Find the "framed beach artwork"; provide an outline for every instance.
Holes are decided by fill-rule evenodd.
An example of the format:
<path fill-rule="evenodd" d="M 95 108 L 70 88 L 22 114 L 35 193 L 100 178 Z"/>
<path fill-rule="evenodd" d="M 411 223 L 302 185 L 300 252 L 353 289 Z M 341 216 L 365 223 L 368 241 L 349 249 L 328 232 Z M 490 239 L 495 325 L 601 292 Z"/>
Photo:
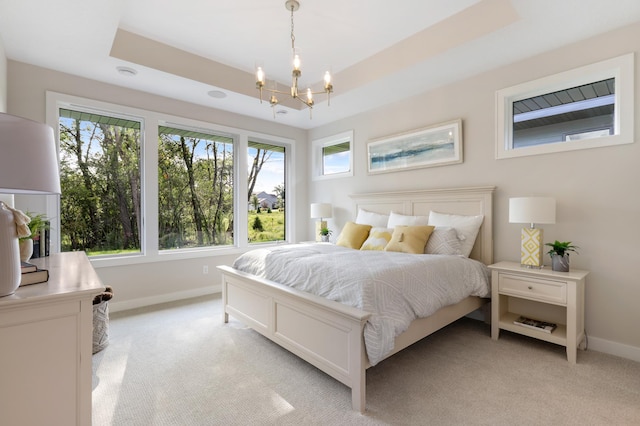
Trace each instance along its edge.
<path fill-rule="evenodd" d="M 462 119 L 443 123 L 416 130 L 371 141 L 367 143 L 368 163 L 368 173 L 373 174 L 461 163 L 463 162 L 462 135 Z"/>

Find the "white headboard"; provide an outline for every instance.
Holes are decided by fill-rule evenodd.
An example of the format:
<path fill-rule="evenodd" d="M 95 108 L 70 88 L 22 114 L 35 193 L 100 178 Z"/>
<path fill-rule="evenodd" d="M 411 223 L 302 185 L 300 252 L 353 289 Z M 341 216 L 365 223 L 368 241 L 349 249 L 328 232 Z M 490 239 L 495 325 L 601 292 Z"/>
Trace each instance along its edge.
<path fill-rule="evenodd" d="M 495 187 L 491 186 L 479 187 L 435 189 L 408 191 L 354 194 L 349 196 L 356 202 L 354 218 L 359 208 L 378 213 L 388 214 L 393 211 L 399 214 L 428 216 L 431 210 L 443 213 L 466 215 L 484 215 L 484 219 L 470 257 L 489 265 L 493 262 L 492 199 Z"/>

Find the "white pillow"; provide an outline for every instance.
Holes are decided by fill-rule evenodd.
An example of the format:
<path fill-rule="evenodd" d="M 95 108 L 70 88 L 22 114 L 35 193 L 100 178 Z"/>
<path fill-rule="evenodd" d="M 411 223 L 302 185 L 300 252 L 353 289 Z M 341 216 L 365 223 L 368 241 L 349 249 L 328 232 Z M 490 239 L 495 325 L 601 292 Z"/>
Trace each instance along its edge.
<path fill-rule="evenodd" d="M 389 219 L 388 215 L 372 212 L 362 209 L 358 209 L 357 217 L 356 218 L 355 223 L 359 224 L 363 224 L 370 225 L 373 227 L 387 227 L 387 223 Z"/>
<path fill-rule="evenodd" d="M 405 215 L 393 212 L 391 212 L 388 222 L 386 226 L 388 228 L 394 229 L 397 226 L 425 226 L 429 225 L 429 218 L 426 216 L 415 216 Z"/>
<path fill-rule="evenodd" d="M 428 240 L 425 250 L 425 254 L 452 255 L 461 255 L 461 242 L 455 229 L 451 227 L 436 227 Z"/>
<path fill-rule="evenodd" d="M 461 241 L 461 254 L 468 258 L 472 250 L 480 227 L 483 221 L 484 217 L 483 215 L 477 215 L 471 216 L 448 214 L 431 211 L 429 217 L 429 225 L 455 228 Z"/>

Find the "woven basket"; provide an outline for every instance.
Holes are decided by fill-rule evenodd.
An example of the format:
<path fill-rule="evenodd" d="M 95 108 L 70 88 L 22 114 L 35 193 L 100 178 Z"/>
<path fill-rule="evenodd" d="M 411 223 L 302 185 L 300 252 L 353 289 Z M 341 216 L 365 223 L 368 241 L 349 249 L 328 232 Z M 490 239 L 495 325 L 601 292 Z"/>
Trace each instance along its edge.
<path fill-rule="evenodd" d="M 103 301 L 103 302 L 93 305 L 93 354 L 94 354 L 104 349 L 109 344 L 109 316 L 108 301 Z"/>

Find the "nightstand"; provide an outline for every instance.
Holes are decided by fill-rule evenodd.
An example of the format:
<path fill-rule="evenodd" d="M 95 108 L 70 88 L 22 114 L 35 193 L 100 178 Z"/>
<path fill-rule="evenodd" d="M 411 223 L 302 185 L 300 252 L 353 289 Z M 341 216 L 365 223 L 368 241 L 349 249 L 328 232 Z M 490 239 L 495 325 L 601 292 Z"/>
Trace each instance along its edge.
<path fill-rule="evenodd" d="M 532 269 L 526 268 L 515 262 L 500 262 L 489 266 L 492 272 L 492 318 L 491 333 L 492 339 L 498 340 L 500 329 L 506 330 L 560 345 L 565 346 L 569 363 L 576 364 L 577 350 L 585 338 L 584 327 L 584 305 L 585 281 L 588 271 L 574 270 L 567 272 L 556 272 L 546 267 L 542 269 Z M 557 328 L 550 333 L 526 327 L 513 323 L 521 315 L 533 319 L 557 324 Z"/>

